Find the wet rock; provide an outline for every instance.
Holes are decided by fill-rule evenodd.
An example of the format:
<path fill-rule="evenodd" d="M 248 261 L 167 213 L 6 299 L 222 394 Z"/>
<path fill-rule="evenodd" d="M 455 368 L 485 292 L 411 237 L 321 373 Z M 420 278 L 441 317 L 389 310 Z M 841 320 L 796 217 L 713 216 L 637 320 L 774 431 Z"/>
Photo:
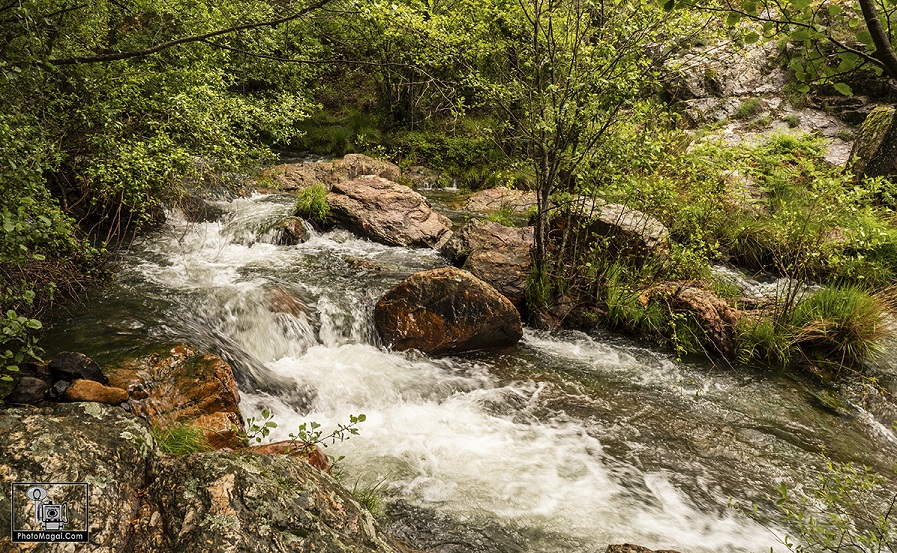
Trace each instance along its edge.
<path fill-rule="evenodd" d="M 307 551 L 358 552 L 396 552 L 369 512 L 328 475 L 295 458 L 279 455 L 263 455 L 239 452 L 195 454 L 187 457 L 162 459 L 155 465 L 155 476 L 145 492 L 146 502 L 134 520 L 133 541 L 152 551 L 256 551 L 279 552 Z"/>
<path fill-rule="evenodd" d="M 670 550 L 652 550 L 646 547 L 630 544 L 612 544 L 607 547 L 605 553 L 679 553 L 678 551 Z"/>
<path fill-rule="evenodd" d="M 288 192 L 300 190 L 306 187 L 318 184 L 325 186 L 328 190 L 335 184 L 342 181 L 354 179 L 363 175 L 370 175 L 377 176 L 396 182 L 401 176 L 401 172 L 398 166 L 392 163 L 378 160 L 359 154 L 350 154 L 339 160 L 320 162 L 311 162 L 281 165 L 267 170 L 264 177 L 273 183 L 275 189 Z"/>
<path fill-rule="evenodd" d="M 201 429 L 205 438 L 213 449 L 234 448 L 238 448 L 243 446 L 243 439 L 241 435 L 242 422 L 239 418 L 238 414 L 231 412 L 214 412 L 216 413 L 202 415 L 196 418 L 191 424 Z"/>
<path fill-rule="evenodd" d="M 190 424 L 200 417 L 220 412 L 234 415 L 241 429 L 243 419 L 238 408 L 239 396 L 232 369 L 229 364 L 216 355 L 204 353 L 189 345 L 181 344 L 156 353 L 125 361 L 118 366 L 106 369 L 113 386 L 142 392 L 147 397 L 131 402 L 134 413 L 144 417 L 152 424 L 167 426 L 175 422 Z"/>
<path fill-rule="evenodd" d="M 536 205 L 537 200 L 535 192 L 510 189 L 502 187 L 478 191 L 471 195 L 465 203 L 465 208 L 470 211 L 481 212 L 492 212 L 504 209 L 517 213 L 525 213 Z"/>
<path fill-rule="evenodd" d="M 377 176 L 363 176 L 356 179 L 336 183 L 327 197 L 331 219 L 351 231 L 388 245 L 408 247 L 441 247 L 451 235 L 451 223 L 448 218 L 432 210 L 428 201 L 421 195 L 409 188 Z"/>
<path fill-rule="evenodd" d="M 288 455 L 300 458 L 304 460 L 314 467 L 325 472 L 330 473 L 332 468 L 332 464 L 326 455 L 317 447 L 305 448 L 288 440 L 246 447 L 246 451 L 266 455 Z"/>
<path fill-rule="evenodd" d="M 23 376 L 18 381 L 10 394 L 4 398 L 4 402 L 14 404 L 37 404 L 44 400 L 50 388 L 50 384 L 42 379 L 29 376 Z"/>
<path fill-rule="evenodd" d="M 873 110 L 863 123 L 857 133 L 848 164 L 851 171 L 859 177 L 894 176 L 897 172 L 897 108 L 881 106 Z"/>
<path fill-rule="evenodd" d="M 283 313 L 291 315 L 298 318 L 310 316 L 310 310 L 304 301 L 297 295 L 278 286 L 273 286 L 267 290 L 270 303 L 269 310 L 275 313 Z"/>
<path fill-rule="evenodd" d="M 299 217 L 290 217 L 274 225 L 278 233 L 276 242 L 280 245 L 295 245 L 306 242 L 310 236 L 304 220 Z"/>
<path fill-rule="evenodd" d="M 724 300 L 720 298 L 713 292 L 702 287 L 698 283 L 687 281 L 682 282 L 670 282 L 650 288 L 643 297 L 645 302 L 654 301 L 663 301 L 673 312 L 683 312 L 694 319 L 704 331 L 711 345 L 716 350 L 709 352 L 729 356 L 733 350 L 735 329 L 739 316 L 738 311 L 732 307 Z"/>
<path fill-rule="evenodd" d="M 121 388 L 107 386 L 94 381 L 82 379 L 78 379 L 71 383 L 65 391 L 62 397 L 67 401 L 76 402 L 94 402 L 115 405 L 123 403 L 129 399 L 129 395 L 127 391 Z"/>
<path fill-rule="evenodd" d="M 439 354 L 514 345 L 523 336 L 520 315 L 512 303 L 486 283 L 467 272 L 451 267 L 415 273 L 381 297 L 375 306 L 374 319 L 378 331 L 388 345 L 397 350 L 417 349 L 426 353 Z"/>
<path fill-rule="evenodd" d="M 72 381 L 80 379 L 92 380 L 105 385 L 109 384 L 108 379 L 99 366 L 90 358 L 80 353 L 64 351 L 56 355 L 49 363 L 49 368 L 54 380 L 63 380 Z"/>
<path fill-rule="evenodd" d="M 443 248 L 443 252 L 456 266 L 464 269 L 492 286 L 519 308 L 525 304 L 526 283 L 532 268 L 532 250 L 534 238 L 534 227 L 519 228 L 507 227 L 493 222 L 482 220 L 472 220 L 456 232 Z"/>
<path fill-rule="evenodd" d="M 59 380 L 54 383 L 50 388 L 48 395 L 51 398 L 57 400 L 61 400 L 63 397 L 66 391 L 71 384 L 71 382 L 64 380 Z"/>
<path fill-rule="evenodd" d="M 411 166 L 403 175 L 404 179 L 410 182 L 415 189 L 427 189 L 439 187 L 440 174 L 424 166 Z"/>
<path fill-rule="evenodd" d="M 150 468 L 154 462 L 153 441 L 145 422 L 119 408 L 97 403 L 59 403 L 42 408 L 0 409 L 0 474 L 5 482 L 85 482 L 89 484 L 90 534 L 90 551 L 110 553 L 140 551 L 140 544 L 130 539 L 130 524 L 137 514 L 142 490 L 147 484 Z M 81 498 L 51 495 L 55 501 L 72 500 L 69 512 L 71 528 L 83 528 L 83 492 Z M 16 501 L 17 515 L 33 522 L 34 512 L 31 502 Z M 0 498 L 0 516 L 9 523 L 11 506 L 8 494 Z M 11 548 L 0 539 L 0 551 L 20 551 L 24 549 Z"/>
<path fill-rule="evenodd" d="M 608 204 L 584 198 L 572 207 L 573 212 L 570 220 L 580 241 L 592 242 L 600 239 L 607 254 L 618 259 L 627 259 L 639 266 L 652 257 L 664 262 L 668 259 L 670 250 L 670 240 L 668 230 L 661 222 L 645 213 L 620 204 Z M 559 216 L 555 221 L 556 235 L 569 220 Z"/>
<path fill-rule="evenodd" d="M 220 207 L 211 202 L 196 196 L 186 196 L 179 202 L 179 206 L 188 221 L 195 223 L 201 223 L 219 220 L 225 211 Z"/>

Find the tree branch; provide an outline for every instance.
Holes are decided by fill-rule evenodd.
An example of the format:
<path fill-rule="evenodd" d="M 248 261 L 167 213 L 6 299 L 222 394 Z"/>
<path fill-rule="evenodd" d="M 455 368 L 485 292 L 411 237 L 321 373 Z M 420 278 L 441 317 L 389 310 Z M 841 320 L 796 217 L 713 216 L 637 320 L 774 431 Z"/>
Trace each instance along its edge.
<path fill-rule="evenodd" d="M 877 58 L 881 61 L 884 70 L 893 78 L 897 78 L 897 56 L 894 51 L 886 32 L 879 17 L 878 12 L 872 0 L 858 0 L 869 32 L 875 45 Z"/>
<path fill-rule="evenodd" d="M 290 15 L 277 19 L 251 23 L 247 23 L 226 28 L 199 35 L 184 37 L 139 50 L 101 54 L 92 56 L 81 56 L 48 60 L 49 63 L 57 66 L 87 63 L 100 63 L 132 58 L 145 57 L 173 47 L 188 43 L 204 41 L 214 37 L 246 30 L 264 27 L 276 27 L 282 24 L 302 17 L 310 12 L 323 7 L 334 0 L 318 0 L 318 1 Z"/>

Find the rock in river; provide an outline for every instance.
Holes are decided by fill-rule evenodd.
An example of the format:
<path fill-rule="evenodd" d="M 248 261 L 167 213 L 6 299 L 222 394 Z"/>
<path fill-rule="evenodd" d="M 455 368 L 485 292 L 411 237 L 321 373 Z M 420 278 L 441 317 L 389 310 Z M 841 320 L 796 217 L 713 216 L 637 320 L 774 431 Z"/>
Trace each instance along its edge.
<path fill-rule="evenodd" d="M 513 345 L 522 337 L 522 328 L 520 315 L 512 303 L 489 285 L 468 272 L 452 267 L 448 267 L 413 274 L 381 297 L 375 307 L 374 320 L 378 331 L 388 345 L 397 350 L 417 349 L 429 354 L 440 354 Z"/>

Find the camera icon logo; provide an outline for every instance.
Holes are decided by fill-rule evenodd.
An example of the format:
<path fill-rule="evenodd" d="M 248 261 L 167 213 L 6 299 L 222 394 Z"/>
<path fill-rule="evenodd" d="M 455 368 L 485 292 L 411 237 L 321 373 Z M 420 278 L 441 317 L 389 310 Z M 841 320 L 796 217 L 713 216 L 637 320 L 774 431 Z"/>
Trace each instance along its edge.
<path fill-rule="evenodd" d="M 48 497 L 48 493 L 46 489 L 40 486 L 33 486 L 26 491 L 26 496 L 34 502 L 35 514 L 35 521 L 41 523 L 41 529 L 45 531 L 55 531 L 64 530 L 67 522 L 68 524 L 68 507 L 67 502 L 59 503 L 55 503 Z"/>

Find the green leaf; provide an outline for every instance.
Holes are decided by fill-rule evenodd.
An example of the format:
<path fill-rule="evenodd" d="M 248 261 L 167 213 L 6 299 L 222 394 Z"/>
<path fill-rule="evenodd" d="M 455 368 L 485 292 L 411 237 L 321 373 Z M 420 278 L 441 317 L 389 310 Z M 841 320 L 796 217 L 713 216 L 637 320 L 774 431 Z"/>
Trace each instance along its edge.
<path fill-rule="evenodd" d="M 830 5 L 829 4 L 828 9 L 830 16 L 835 16 L 841 13 L 842 12 L 842 8 L 840 6 L 836 5 Z"/>
<path fill-rule="evenodd" d="M 24 324 L 29 328 L 34 329 L 38 329 L 42 328 L 42 324 L 41 321 L 34 319 L 30 319 Z"/>
<path fill-rule="evenodd" d="M 751 44 L 756 43 L 759 39 L 760 38 L 758 33 L 754 32 L 750 32 L 745 35 L 743 39 L 745 44 Z"/>
<path fill-rule="evenodd" d="M 736 12 L 730 12 L 727 18 L 726 23 L 727 26 L 734 26 L 740 21 L 742 16 Z"/>
<path fill-rule="evenodd" d="M 845 83 L 841 82 L 842 83 L 836 83 L 833 85 L 836 91 L 843 95 L 848 97 L 853 96 L 853 93 L 851 87 Z"/>
<path fill-rule="evenodd" d="M 868 46 L 874 46 L 874 42 L 871 33 L 867 30 L 863 29 L 856 32 L 856 37 L 859 41 Z"/>
<path fill-rule="evenodd" d="M 663 3 L 663 9 L 666 11 L 671 11 L 674 9 L 675 5 L 675 0 L 667 0 L 667 1 Z"/>
<path fill-rule="evenodd" d="M 745 0 L 742 5 L 744 11 L 750 14 L 756 14 L 757 8 L 757 4 L 756 0 Z"/>

